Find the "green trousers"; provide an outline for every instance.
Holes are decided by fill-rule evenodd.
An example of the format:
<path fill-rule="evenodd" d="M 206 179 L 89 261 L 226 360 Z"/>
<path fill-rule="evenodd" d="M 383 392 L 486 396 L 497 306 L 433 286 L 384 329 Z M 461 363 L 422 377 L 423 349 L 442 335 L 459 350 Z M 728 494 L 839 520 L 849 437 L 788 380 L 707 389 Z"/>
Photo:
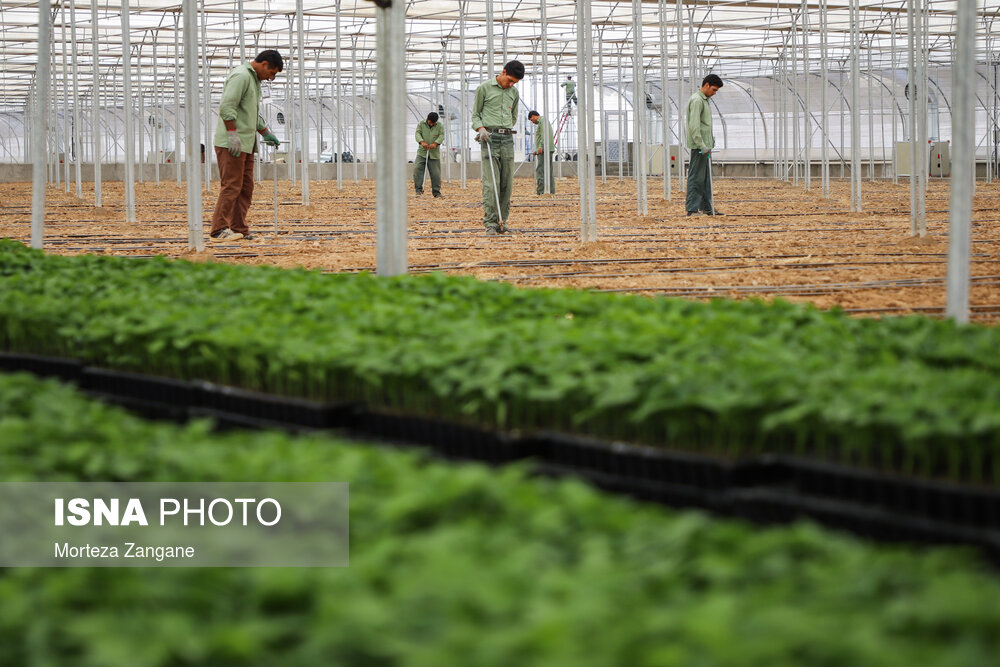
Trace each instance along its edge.
<path fill-rule="evenodd" d="M 426 170 L 430 176 L 433 195 L 440 195 L 441 189 L 441 159 L 428 159 L 424 156 L 417 155 L 413 175 L 415 192 L 420 195 L 423 191 L 425 165 L 426 163 Z"/>
<path fill-rule="evenodd" d="M 499 219 L 509 220 L 510 201 L 512 190 L 514 167 L 514 147 L 512 135 L 492 134 L 488 148 L 486 144 L 481 145 L 482 153 L 481 175 L 483 188 L 484 226 L 488 229 L 499 229 Z M 499 196 L 500 217 L 497 212 L 497 195 Z M 496 190 L 494 190 L 494 178 L 496 183 Z"/>
<path fill-rule="evenodd" d="M 544 193 L 544 177 L 545 165 L 544 154 L 535 155 L 536 164 L 535 169 L 535 174 L 536 194 L 540 195 Z M 551 157 L 552 153 L 550 153 L 549 166 L 549 175 L 550 193 L 555 194 L 555 183 L 554 166 Z"/>
<path fill-rule="evenodd" d="M 712 211 L 712 195 L 709 169 L 711 168 L 710 159 L 700 149 L 691 149 L 687 183 L 686 206 L 687 212 Z"/>

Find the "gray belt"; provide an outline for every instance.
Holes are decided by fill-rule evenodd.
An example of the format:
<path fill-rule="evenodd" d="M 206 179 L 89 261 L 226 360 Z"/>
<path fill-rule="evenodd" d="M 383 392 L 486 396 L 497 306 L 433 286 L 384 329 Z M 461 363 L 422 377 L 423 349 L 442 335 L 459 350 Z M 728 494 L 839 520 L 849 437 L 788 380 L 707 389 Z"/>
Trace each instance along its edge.
<path fill-rule="evenodd" d="M 513 130 L 508 128 L 492 128 L 486 127 L 487 131 L 491 133 L 512 135 L 517 133 Z"/>

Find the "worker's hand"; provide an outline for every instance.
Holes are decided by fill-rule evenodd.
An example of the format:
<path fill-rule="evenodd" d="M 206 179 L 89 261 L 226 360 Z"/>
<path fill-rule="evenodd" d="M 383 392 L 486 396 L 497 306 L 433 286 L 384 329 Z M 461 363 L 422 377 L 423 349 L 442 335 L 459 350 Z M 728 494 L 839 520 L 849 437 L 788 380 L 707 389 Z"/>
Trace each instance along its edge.
<path fill-rule="evenodd" d="M 536 155 L 540 155 L 545 151 L 536 149 L 533 154 Z"/>
<path fill-rule="evenodd" d="M 228 130 L 227 135 L 229 147 L 228 150 L 233 157 L 238 157 L 241 155 L 242 149 L 239 135 L 237 130 Z"/>
<path fill-rule="evenodd" d="M 703 150 L 702 153 L 707 157 L 711 155 L 711 150 Z"/>
<path fill-rule="evenodd" d="M 425 149 L 431 148 L 427 142 L 423 141 L 421 141 L 420 144 L 421 147 Z"/>
<path fill-rule="evenodd" d="M 489 133 L 485 127 L 481 127 L 478 131 L 478 135 L 477 139 L 480 143 L 484 143 L 489 141 L 490 137 Z"/>
<path fill-rule="evenodd" d="M 429 149 L 433 149 L 437 148 L 438 145 L 439 144 L 431 142 L 427 147 Z"/>
<path fill-rule="evenodd" d="M 274 134 L 268 131 L 263 134 L 263 139 L 264 143 L 276 148 L 280 145 L 280 142 Z"/>

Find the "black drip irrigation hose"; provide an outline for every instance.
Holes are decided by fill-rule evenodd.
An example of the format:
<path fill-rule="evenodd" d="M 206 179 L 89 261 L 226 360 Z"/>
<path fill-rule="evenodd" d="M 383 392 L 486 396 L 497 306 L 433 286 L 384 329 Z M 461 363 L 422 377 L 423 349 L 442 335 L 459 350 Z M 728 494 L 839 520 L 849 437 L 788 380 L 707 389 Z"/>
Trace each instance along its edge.
<path fill-rule="evenodd" d="M 752 264 L 711 267 L 698 266 L 694 267 L 664 267 L 648 272 L 614 273 L 605 273 L 601 274 L 582 271 L 536 274 L 524 274 L 516 276 L 503 276 L 503 280 L 526 281 L 544 279 L 555 279 L 567 277 L 624 278 L 644 277 L 670 273 L 695 274 L 703 274 L 716 272 L 765 271 L 788 269 L 811 271 L 857 270 L 865 266 L 891 267 L 900 265 L 947 264 L 947 261 L 914 261 L 910 262 L 848 262 L 828 264 L 817 263 L 813 264 L 788 264 L 778 265 Z M 979 264 L 986 263 L 1000 263 L 1000 260 L 979 260 L 971 263 Z"/>
<path fill-rule="evenodd" d="M 703 293 L 709 296 L 721 296 L 727 293 L 760 294 L 785 294 L 810 295 L 833 294 L 842 290 L 883 289 L 901 289 L 919 287 L 941 286 L 945 283 L 946 278 L 916 278 L 914 279 L 894 279 L 856 283 L 834 283 L 822 285 L 815 284 L 780 286 L 717 286 L 695 287 L 643 287 L 628 289 L 593 289 L 598 292 L 655 292 L 675 296 L 684 296 Z M 972 276 L 971 282 L 981 285 L 1000 285 L 1000 274 L 989 276 Z"/>
<path fill-rule="evenodd" d="M 942 306 L 927 306 L 897 307 L 860 308 L 843 308 L 842 312 L 855 314 L 866 313 L 904 312 L 908 311 L 932 313 L 945 313 L 946 307 Z M 1000 304 L 990 304 L 986 305 L 969 305 L 970 314 L 1000 315 Z"/>

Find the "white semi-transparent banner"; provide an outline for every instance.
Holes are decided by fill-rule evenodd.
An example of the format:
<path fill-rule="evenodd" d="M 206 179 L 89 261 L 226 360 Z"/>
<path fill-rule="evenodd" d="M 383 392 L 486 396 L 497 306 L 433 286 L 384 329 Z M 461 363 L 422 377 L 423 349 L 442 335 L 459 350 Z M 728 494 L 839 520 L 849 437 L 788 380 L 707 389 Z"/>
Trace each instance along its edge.
<path fill-rule="evenodd" d="M 343 567 L 349 565 L 349 484 L 336 482 L 322 483 L 122 483 L 0 482 L 0 567 Z"/>

